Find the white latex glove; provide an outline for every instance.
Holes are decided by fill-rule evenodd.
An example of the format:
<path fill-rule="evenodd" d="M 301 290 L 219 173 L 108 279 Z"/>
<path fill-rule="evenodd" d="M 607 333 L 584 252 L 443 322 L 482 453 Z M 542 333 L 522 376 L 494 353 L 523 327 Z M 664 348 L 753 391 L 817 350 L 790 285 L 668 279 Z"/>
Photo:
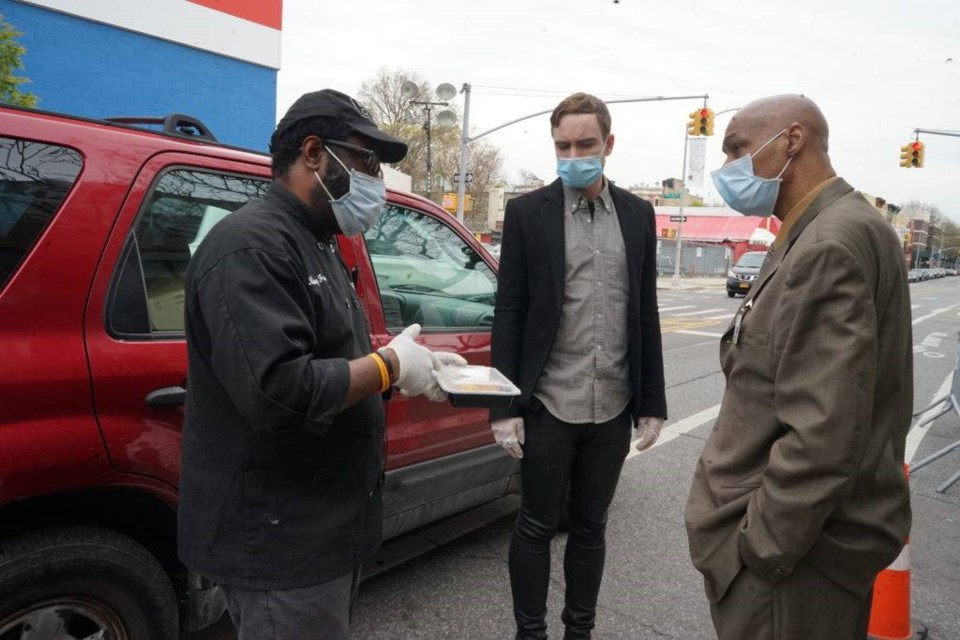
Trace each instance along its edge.
<path fill-rule="evenodd" d="M 664 425 L 664 419 L 659 417 L 640 417 L 637 422 L 636 429 L 636 434 L 639 438 L 635 445 L 636 451 L 644 451 L 653 445 L 658 438 Z"/>
<path fill-rule="evenodd" d="M 395 384 L 405 396 L 423 395 L 433 401 L 442 401 L 447 398 L 432 373 L 434 369 L 447 365 L 462 366 L 468 364 L 460 355 L 447 352 L 433 352 L 415 342 L 420 333 L 421 328 L 420 324 L 412 324 L 386 345 L 396 353 L 399 366 L 398 377 Z"/>
<path fill-rule="evenodd" d="M 523 419 L 519 417 L 497 420 L 490 423 L 496 442 L 506 450 L 512 456 L 519 459 L 523 457 L 523 452 L 521 446 L 525 441 L 524 423 Z"/>

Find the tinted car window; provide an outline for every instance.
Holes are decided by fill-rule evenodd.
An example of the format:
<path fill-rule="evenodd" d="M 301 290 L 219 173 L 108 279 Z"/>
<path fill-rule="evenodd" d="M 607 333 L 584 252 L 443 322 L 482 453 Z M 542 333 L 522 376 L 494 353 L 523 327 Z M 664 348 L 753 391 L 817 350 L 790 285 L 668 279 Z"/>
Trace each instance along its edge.
<path fill-rule="evenodd" d="M 135 232 L 146 292 L 150 329 L 154 332 L 184 331 L 184 276 L 189 260 L 201 241 L 215 224 L 253 198 L 262 196 L 269 185 L 267 181 L 199 170 L 177 169 L 165 173 L 155 186 L 137 223 Z"/>
<path fill-rule="evenodd" d="M 9 138 L 0 138 L 0 289 L 5 285 L 53 217 L 82 169 L 82 157 L 75 150 L 60 146 Z"/>
<path fill-rule="evenodd" d="M 438 219 L 417 211 L 389 204 L 374 226 L 364 234 L 379 287 L 388 329 L 398 329 L 417 322 L 425 329 L 454 329 L 491 327 L 492 322 L 497 281 L 495 274 L 476 251 L 451 228 Z"/>

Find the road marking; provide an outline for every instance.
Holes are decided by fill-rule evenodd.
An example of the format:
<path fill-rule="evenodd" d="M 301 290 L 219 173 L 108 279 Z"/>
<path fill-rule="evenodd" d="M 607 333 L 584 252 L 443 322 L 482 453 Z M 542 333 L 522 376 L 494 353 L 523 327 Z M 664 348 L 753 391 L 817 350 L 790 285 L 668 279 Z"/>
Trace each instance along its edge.
<path fill-rule="evenodd" d="M 659 312 L 663 312 L 670 311 L 687 309 L 694 308 L 694 305 L 685 305 L 683 306 L 671 307 L 658 309 Z"/>
<path fill-rule="evenodd" d="M 905 462 L 909 464 L 912 460 L 918 449 L 922 440 L 930 431 L 931 423 L 919 429 L 912 425 L 908 432 L 906 440 Z M 947 376 L 940 388 L 931 398 L 931 402 L 946 395 L 950 389 L 953 372 L 950 372 Z M 925 412 L 919 418 L 915 424 L 919 423 L 940 412 L 944 403 L 940 403 Z"/>
<path fill-rule="evenodd" d="M 719 414 L 722 405 L 718 404 L 679 421 L 665 426 L 659 439 L 647 451 L 673 440 L 695 429 L 716 418 Z M 908 463 L 912 461 L 924 437 L 930 432 L 931 423 L 921 428 L 911 427 L 906 437 L 905 461 Z M 951 385 L 953 372 L 950 372 L 937 392 L 933 394 L 931 401 L 946 395 Z M 942 402 L 920 416 L 917 423 L 937 414 L 942 406 Z M 626 458 L 628 461 L 641 453 L 632 447 Z"/>
<path fill-rule="evenodd" d="M 958 305 L 956 304 L 947 307 L 935 310 L 929 314 L 913 320 L 912 325 L 916 325 L 921 322 L 941 314 L 945 312 L 950 311 Z"/>
<path fill-rule="evenodd" d="M 725 311 L 725 309 L 720 308 L 718 309 L 711 309 L 692 312 L 687 312 L 679 314 L 674 314 L 674 317 L 684 317 L 702 315 L 720 312 Z"/>
<path fill-rule="evenodd" d="M 714 320 L 723 320 L 732 318 L 737 314 L 731 313 L 729 314 L 722 315 L 716 316 L 712 316 L 707 319 Z"/>
<path fill-rule="evenodd" d="M 681 329 L 673 331 L 675 333 L 687 335 L 702 336 L 717 338 L 722 338 L 723 334 L 721 333 L 706 332 L 702 331 L 688 330 Z"/>
<path fill-rule="evenodd" d="M 918 308 L 922 305 L 911 305 L 911 310 L 913 310 Z"/>
<path fill-rule="evenodd" d="M 686 319 L 670 317 L 665 317 L 661 319 L 661 333 L 666 333 L 675 332 L 681 330 L 688 330 L 701 328 L 717 324 L 716 321 L 701 319 L 698 318 Z"/>
<path fill-rule="evenodd" d="M 719 414 L 721 405 L 718 404 L 714 406 L 674 423 L 664 427 L 658 440 L 649 448 L 645 451 L 649 451 L 656 447 L 671 441 L 715 419 Z M 631 449 L 626 458 L 628 460 L 642 453 L 631 446 Z"/>

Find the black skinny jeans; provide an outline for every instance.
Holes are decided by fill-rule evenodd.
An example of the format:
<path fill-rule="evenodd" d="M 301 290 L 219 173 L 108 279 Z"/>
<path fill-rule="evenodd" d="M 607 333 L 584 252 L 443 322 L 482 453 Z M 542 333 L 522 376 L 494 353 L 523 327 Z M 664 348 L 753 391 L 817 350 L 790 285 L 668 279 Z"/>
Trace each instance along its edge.
<path fill-rule="evenodd" d="M 608 508 L 613 498 L 631 438 L 632 421 L 628 410 L 612 421 L 600 424 L 568 424 L 556 418 L 540 405 L 536 410 L 524 412 L 525 432 L 524 456 L 521 461 L 522 501 L 509 550 L 509 569 L 518 639 L 547 639 L 546 608 L 550 568 L 550 543 L 557 531 L 561 506 L 569 488 L 569 531 L 564 560 L 566 589 L 564 610 L 561 617 L 566 628 L 564 639 L 590 638 L 595 621 L 595 611 L 605 560 L 605 533 Z"/>

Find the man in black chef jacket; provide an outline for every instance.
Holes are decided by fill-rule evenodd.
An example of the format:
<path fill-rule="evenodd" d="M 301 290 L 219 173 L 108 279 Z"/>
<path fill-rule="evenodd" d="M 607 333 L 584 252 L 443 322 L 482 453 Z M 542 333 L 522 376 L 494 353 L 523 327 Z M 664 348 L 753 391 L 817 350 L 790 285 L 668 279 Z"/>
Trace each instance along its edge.
<path fill-rule="evenodd" d="M 240 639 L 317 637 L 349 638 L 350 609 L 357 592 L 359 567 L 380 545 L 385 414 L 381 394 L 392 385 L 406 394 L 445 399 L 430 372 L 444 364 L 466 364 L 457 354 L 432 352 L 414 342 L 421 327 L 413 324 L 376 353 L 372 350 L 366 318 L 337 249 L 336 234 L 351 236 L 371 228 L 387 199 L 379 162 L 397 162 L 407 154 L 406 145 L 378 129 L 362 106 L 345 94 L 327 89 L 299 97 L 279 123 L 270 143 L 274 181 L 263 198 L 245 205 L 215 225 L 190 262 L 184 287 L 189 376 L 183 441 L 179 517 L 179 554 L 186 566 L 220 584 Z"/>

